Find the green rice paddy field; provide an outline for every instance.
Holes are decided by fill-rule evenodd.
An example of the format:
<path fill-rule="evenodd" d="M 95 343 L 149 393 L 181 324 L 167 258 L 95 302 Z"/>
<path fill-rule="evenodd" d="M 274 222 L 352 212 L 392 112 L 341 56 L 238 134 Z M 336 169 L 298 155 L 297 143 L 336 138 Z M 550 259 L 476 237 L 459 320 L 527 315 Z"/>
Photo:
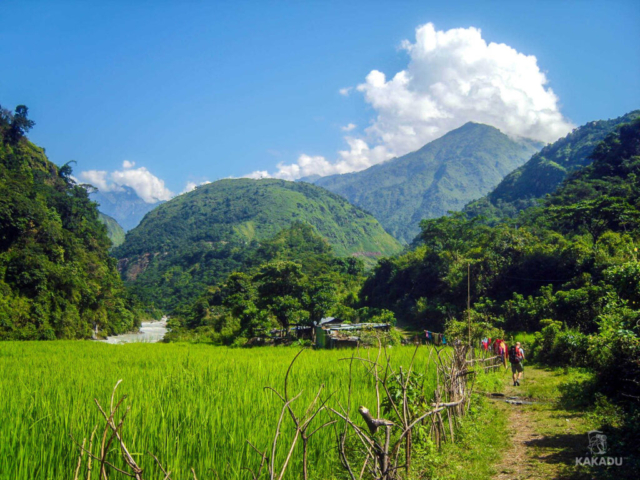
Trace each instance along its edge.
<path fill-rule="evenodd" d="M 129 449 L 150 478 L 163 478 L 146 451 L 154 452 L 174 473 L 174 480 L 191 478 L 189 468 L 194 467 L 200 480 L 219 478 L 252 478 L 243 467 L 257 468 L 259 457 L 247 444 L 247 439 L 261 449 L 266 448 L 272 438 L 282 403 L 265 385 L 281 389 L 286 370 L 298 350 L 291 348 L 232 349 L 191 344 L 142 344 L 110 345 L 94 342 L 61 342 L 0 342 L 0 479 L 18 480 L 72 479 L 78 454 L 69 434 L 81 442 L 97 426 L 104 427 L 93 398 L 107 406 L 114 384 L 122 378 L 118 393 L 127 395 L 131 409 L 123 432 Z M 335 407 L 347 398 L 349 361 L 338 361 L 351 355 L 351 350 L 305 351 L 295 364 L 290 381 L 290 393 L 304 392 L 294 405 L 298 411 L 307 406 L 322 383 L 326 392 L 336 392 L 329 402 Z M 326 428 L 311 438 L 309 460 L 311 478 L 333 479 L 337 469 L 336 438 L 334 428 Z M 361 364 L 354 367 L 352 414 L 357 416 L 357 406 L 375 406 L 373 383 Z M 394 348 L 389 350 L 394 364 L 409 364 L 414 348 Z M 301 478 L 301 455 L 295 455 L 286 478 Z M 421 347 L 416 366 L 424 371 L 429 349 Z M 315 421 L 318 427 L 330 418 L 323 412 Z M 283 440 L 291 437 L 290 421 Z M 284 457 L 283 447 L 278 456 Z"/>

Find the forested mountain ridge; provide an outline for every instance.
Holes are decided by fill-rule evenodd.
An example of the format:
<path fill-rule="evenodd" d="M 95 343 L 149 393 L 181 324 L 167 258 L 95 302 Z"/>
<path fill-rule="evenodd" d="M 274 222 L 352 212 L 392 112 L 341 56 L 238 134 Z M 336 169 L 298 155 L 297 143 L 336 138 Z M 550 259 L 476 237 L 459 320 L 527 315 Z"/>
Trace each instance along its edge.
<path fill-rule="evenodd" d="M 124 242 L 125 237 L 125 233 L 122 227 L 118 223 L 115 219 L 99 211 L 99 220 L 104 224 L 107 229 L 107 237 L 111 240 L 112 244 L 112 249 L 120 245 Z"/>
<path fill-rule="evenodd" d="M 497 221 L 501 218 L 514 218 L 520 211 L 537 204 L 537 200 L 555 191 L 570 173 L 583 167 L 591 162 L 590 156 L 596 146 L 609 134 L 621 125 L 632 121 L 640 116 L 640 110 L 635 110 L 623 116 L 609 120 L 592 121 L 576 129 L 565 137 L 545 147 L 522 166 L 507 175 L 494 190 L 484 197 L 472 202 L 463 209 L 468 216 L 481 215 L 491 222 Z"/>
<path fill-rule="evenodd" d="M 86 189 L 73 181 L 69 164 L 58 167 L 47 159 L 42 149 L 29 142 L 24 133 L 34 124 L 26 119 L 27 109 L 18 107 L 14 115 L 0 108 L 0 339 L 24 339 L 89 338 L 96 328 L 104 333 L 124 332 L 134 328 L 136 320 L 122 282 L 117 273 L 115 261 L 108 254 L 111 243 L 107 237 L 106 228 L 100 223 L 96 204 L 89 200 Z M 16 128 L 17 122 L 22 122 L 22 127 Z"/>
<path fill-rule="evenodd" d="M 478 198 L 495 187 L 505 175 L 521 165 L 543 145 L 527 139 L 514 140 L 491 126 L 470 122 L 433 141 L 416 151 L 359 172 L 318 178 L 314 183 L 347 198 L 350 202 L 370 212 L 377 218 L 387 231 L 403 242 L 410 243 L 419 231 L 419 223 L 422 219 L 438 217 L 452 210 L 459 211 L 471 200 Z"/>
<path fill-rule="evenodd" d="M 316 186 L 305 183 L 270 179 L 227 179 L 204 185 L 164 203 L 146 215 L 140 225 L 128 233 L 125 243 L 114 250 L 123 277 L 142 298 L 168 309 L 196 297 L 206 286 L 213 285 L 231 272 L 242 267 L 252 249 L 258 248 L 260 242 L 272 237 L 295 222 L 311 224 L 318 233 L 329 242 L 338 256 L 359 256 L 364 259 L 400 252 L 401 245 L 386 232 L 372 216 L 351 205 L 343 198 Z"/>
<path fill-rule="evenodd" d="M 393 310 L 402 320 L 442 329 L 447 319 L 458 318 L 465 313 L 467 306 L 467 268 L 471 273 L 471 312 L 474 317 L 514 331 L 539 331 L 543 319 L 554 319 L 585 332 L 596 331 L 598 318 L 610 309 L 632 309 L 624 321 L 640 318 L 640 275 L 638 251 L 640 240 L 640 119 L 607 136 L 592 153 L 593 163 L 570 176 L 562 186 L 545 200 L 544 205 L 525 210 L 518 219 L 518 229 L 507 223 L 490 226 L 482 224 L 478 218 L 468 219 L 461 213 L 422 222 L 421 244 L 414 250 L 402 256 L 383 260 L 364 285 L 361 295 L 365 306 Z"/>
<path fill-rule="evenodd" d="M 359 292 L 362 306 L 392 310 L 402 321 L 436 331 L 445 331 L 454 338 L 476 338 L 503 336 L 505 332 L 535 332 L 528 356 L 546 365 L 590 368 L 596 373 L 585 397 L 595 399 L 594 392 L 615 401 L 619 424 L 630 453 L 637 451 L 640 385 L 640 124 L 640 118 L 608 135 L 591 153 L 592 163 L 569 176 L 560 188 L 539 205 L 523 211 L 517 218 L 517 227 L 507 220 L 492 226 L 460 213 L 422 222 L 421 242 L 415 249 L 401 256 L 382 260 Z M 467 306 L 468 287 L 470 292 L 470 310 Z"/>

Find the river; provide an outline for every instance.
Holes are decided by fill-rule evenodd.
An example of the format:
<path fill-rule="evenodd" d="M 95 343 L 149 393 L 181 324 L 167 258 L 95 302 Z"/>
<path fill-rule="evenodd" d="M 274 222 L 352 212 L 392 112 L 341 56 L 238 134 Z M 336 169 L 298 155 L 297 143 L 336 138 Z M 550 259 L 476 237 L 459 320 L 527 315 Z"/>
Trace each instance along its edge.
<path fill-rule="evenodd" d="M 111 344 L 115 344 L 136 343 L 140 342 L 147 343 L 155 343 L 162 340 L 167 331 L 167 317 L 163 317 L 161 320 L 157 321 L 142 322 L 139 333 L 124 334 L 113 336 L 109 336 L 104 342 Z"/>

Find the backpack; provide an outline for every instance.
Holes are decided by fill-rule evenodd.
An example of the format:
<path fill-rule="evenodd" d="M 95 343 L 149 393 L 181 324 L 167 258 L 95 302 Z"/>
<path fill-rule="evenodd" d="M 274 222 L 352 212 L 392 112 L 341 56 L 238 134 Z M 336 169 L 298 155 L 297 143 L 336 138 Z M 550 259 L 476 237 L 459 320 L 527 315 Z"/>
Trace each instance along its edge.
<path fill-rule="evenodd" d="M 509 350 L 509 359 L 510 363 L 520 363 L 521 359 L 521 355 L 519 351 L 517 350 L 516 346 L 511 346 Z"/>

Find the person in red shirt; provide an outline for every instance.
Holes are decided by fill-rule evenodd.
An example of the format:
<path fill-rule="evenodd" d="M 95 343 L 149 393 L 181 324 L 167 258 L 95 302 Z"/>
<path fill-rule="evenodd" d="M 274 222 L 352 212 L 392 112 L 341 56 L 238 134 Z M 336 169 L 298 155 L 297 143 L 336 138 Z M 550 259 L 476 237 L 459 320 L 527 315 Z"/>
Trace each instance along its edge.
<path fill-rule="evenodd" d="M 511 365 L 513 377 L 514 386 L 520 386 L 519 380 L 522 375 L 524 370 L 523 366 L 523 362 L 525 358 L 524 351 L 521 347 L 521 343 L 516 341 L 516 345 L 511 347 L 509 351 L 509 360 Z"/>

